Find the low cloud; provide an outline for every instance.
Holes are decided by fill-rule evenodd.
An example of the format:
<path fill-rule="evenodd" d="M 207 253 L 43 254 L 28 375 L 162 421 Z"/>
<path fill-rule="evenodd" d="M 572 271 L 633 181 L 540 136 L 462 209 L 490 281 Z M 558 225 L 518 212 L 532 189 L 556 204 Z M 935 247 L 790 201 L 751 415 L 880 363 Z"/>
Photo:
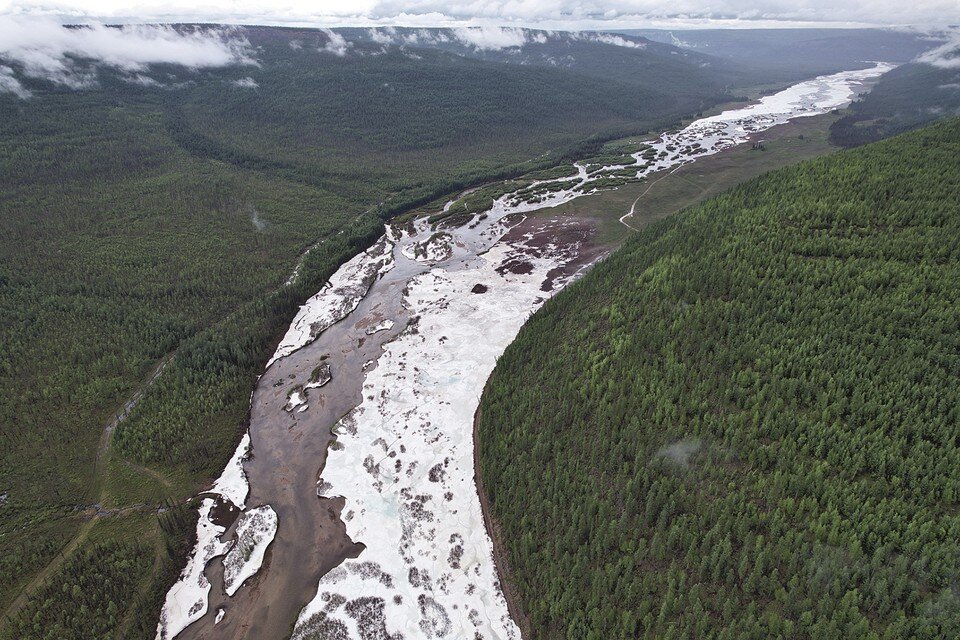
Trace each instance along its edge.
<path fill-rule="evenodd" d="M 453 42 L 479 50 L 489 51 L 522 46 L 529 42 L 546 42 L 546 36 L 541 32 L 533 32 L 522 28 L 490 26 L 430 30 L 422 28 L 410 30 L 399 30 L 391 26 L 367 29 L 367 36 L 374 42 L 381 45 L 434 46 Z"/>
<path fill-rule="evenodd" d="M 916 61 L 919 62 L 929 64 L 935 67 L 947 69 L 960 69 L 960 33 L 954 32 L 948 42 L 925 53 L 918 57 Z"/>
<path fill-rule="evenodd" d="M 368 35 L 373 42 L 384 45 L 394 44 L 396 43 L 397 33 L 396 29 L 392 27 L 388 27 L 383 29 L 378 29 L 374 28 L 368 29 Z"/>
<path fill-rule="evenodd" d="M 339 57 L 344 57 L 351 46 L 352 48 L 352 43 L 347 41 L 342 35 L 330 29 L 322 29 L 321 31 L 327 36 L 328 40 L 326 44 L 321 49 L 321 51 L 331 53 Z"/>
<path fill-rule="evenodd" d="M 23 87 L 19 80 L 15 77 L 12 69 L 6 66 L 0 65 L 0 93 L 10 92 L 20 98 L 24 99 L 30 97 L 31 93 Z"/>
<path fill-rule="evenodd" d="M 480 50 L 498 50 L 506 48 L 523 46 L 527 41 L 527 33 L 523 29 L 506 27 L 467 27 L 452 30 L 453 36 L 462 43 Z"/>
<path fill-rule="evenodd" d="M 549 30 L 537 30 L 515 27 L 491 26 L 472 26 L 447 29 L 429 30 L 425 29 L 401 30 L 393 27 L 371 28 L 367 30 L 367 35 L 373 42 L 384 45 L 433 46 L 444 43 L 453 42 L 482 51 L 492 51 L 522 47 L 529 44 L 544 44 L 555 38 L 592 42 L 633 49 L 646 49 L 646 43 L 616 34 L 609 33 L 581 31 L 573 32 L 556 32 Z"/>
<path fill-rule="evenodd" d="M 687 438 L 662 447 L 656 451 L 653 458 L 660 458 L 665 459 L 682 468 L 689 468 L 691 458 L 702 450 L 702 442 L 696 438 Z"/>
<path fill-rule="evenodd" d="M 389 45 L 412 46 L 434 46 L 452 41 L 448 30 L 431 30 L 423 28 L 412 30 L 406 30 L 402 31 L 392 26 L 380 28 L 371 28 L 367 30 L 369 38 L 374 42 L 385 46 Z"/>
<path fill-rule="evenodd" d="M 156 87 L 161 86 L 161 83 L 154 79 L 144 74 L 137 73 L 124 78 L 129 82 L 143 86 L 150 87 Z"/>
<path fill-rule="evenodd" d="M 235 80 L 231 83 L 235 86 L 242 88 L 248 88 L 255 89 L 259 87 L 259 85 L 253 78 L 249 77 L 245 77 L 240 79 Z"/>
<path fill-rule="evenodd" d="M 15 69 L 25 77 L 44 79 L 73 88 L 88 87 L 96 81 L 95 65 L 104 65 L 123 71 L 136 78 L 152 64 L 174 64 L 196 69 L 248 64 L 256 64 L 250 51 L 250 45 L 238 29 L 180 31 L 167 26 L 127 26 L 115 28 L 98 24 L 69 28 L 45 19 L 0 17 L 0 57 L 9 73 L 2 74 L 8 79 L 0 81 L 0 90 L 13 91 L 16 87 L 8 80 L 13 77 L 11 69 Z"/>
<path fill-rule="evenodd" d="M 367 35 L 371 41 L 381 45 L 434 46 L 450 43 L 454 43 L 481 51 L 494 51 L 512 48 L 518 48 L 528 44 L 544 44 L 555 34 L 549 31 L 537 30 L 515 27 L 491 26 L 475 26 L 434 29 L 399 29 L 391 26 L 367 29 Z M 629 46 L 629 41 L 619 36 L 604 34 L 602 38 L 597 34 L 576 34 L 576 39 L 588 39 Z"/>
<path fill-rule="evenodd" d="M 593 41 L 614 46 L 638 49 L 646 49 L 646 43 L 633 41 L 618 35 L 610 34 L 593 34 L 589 39 Z"/>
<path fill-rule="evenodd" d="M 379 27 L 388 25 L 461 27 L 488 24 L 533 27 L 558 30 L 589 30 L 609 31 L 631 28 L 650 28 L 818 26 L 918 25 L 939 26 L 954 23 L 958 20 L 957 0 L 922 0 L 916 3 L 897 0 L 875 0 L 870 3 L 852 0 L 685 0 L 447 0 L 290 0 L 281 3 L 260 3 L 236 0 L 209 0 L 193 4 L 146 0 L 0 0 L 0 11 L 12 14 L 55 15 L 66 21 L 94 20 L 152 22 L 188 22 Z"/>

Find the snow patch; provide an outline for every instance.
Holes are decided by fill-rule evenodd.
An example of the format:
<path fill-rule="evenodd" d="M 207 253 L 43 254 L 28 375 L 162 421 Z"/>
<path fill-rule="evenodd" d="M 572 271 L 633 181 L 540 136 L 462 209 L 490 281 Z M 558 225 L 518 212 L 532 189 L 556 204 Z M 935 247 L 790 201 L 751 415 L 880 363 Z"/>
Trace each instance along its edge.
<path fill-rule="evenodd" d="M 179 579 L 168 592 L 161 613 L 156 636 L 157 640 L 170 640 L 191 624 L 205 615 L 208 607 L 208 597 L 211 585 L 204 574 L 204 569 L 210 560 L 227 552 L 231 543 L 222 542 L 220 536 L 225 532 L 225 528 L 213 523 L 210 517 L 215 501 L 209 497 L 202 501 L 199 511 L 200 516 L 197 526 L 197 544 L 188 559 Z"/>
<path fill-rule="evenodd" d="M 236 533 L 236 542 L 224 558 L 224 587 L 228 596 L 232 596 L 247 579 L 256 574 L 262 564 L 265 552 L 274 538 L 278 525 L 277 513 L 268 505 L 263 505 L 244 512 L 238 519 Z"/>
<path fill-rule="evenodd" d="M 374 246 L 345 263 L 331 277 L 325 286 L 302 306 L 267 366 L 310 343 L 324 330 L 345 317 L 357 306 L 377 278 L 394 266 L 393 249 L 394 244 L 388 232 Z"/>
<path fill-rule="evenodd" d="M 497 244 L 483 255 L 479 267 L 465 270 L 434 269 L 411 280 L 403 302 L 418 319 L 416 331 L 405 332 L 387 345 L 375 369 L 366 375 L 362 403 L 335 427 L 339 447 L 331 449 L 318 489 L 319 496 L 345 496 L 344 519 L 350 538 L 367 546 L 358 559 L 348 561 L 321 579 L 316 598 L 301 611 L 294 639 L 305 638 L 320 629 L 342 629 L 344 637 L 361 638 L 371 634 L 400 634 L 407 638 L 434 637 L 520 639 L 520 631 L 510 617 L 497 575 L 474 481 L 473 418 L 482 389 L 498 358 L 531 313 L 547 299 L 540 286 L 559 262 L 555 259 L 523 253 L 532 268 L 518 275 L 505 267 L 525 250 L 521 245 Z M 497 294 L 478 297 L 469 293 L 479 282 Z"/>
<path fill-rule="evenodd" d="M 366 332 L 368 335 L 372 335 L 378 333 L 378 332 L 392 329 L 395 323 L 391 320 L 387 319 L 367 329 Z"/>
<path fill-rule="evenodd" d="M 250 434 L 245 432 L 234 454 L 228 463 L 224 471 L 210 489 L 210 493 L 216 493 L 232 503 L 241 510 L 245 508 L 245 501 L 249 490 L 249 486 L 246 475 L 243 469 L 243 462 L 249 457 L 250 443 Z"/>
<path fill-rule="evenodd" d="M 409 259 L 428 264 L 436 263 L 444 260 L 450 257 L 453 252 L 453 238 L 449 233 L 443 232 L 436 232 L 424 241 L 411 243 L 403 247 L 402 251 L 403 255 Z"/>
<path fill-rule="evenodd" d="M 596 179 L 603 178 L 605 173 L 639 165 L 635 178 L 639 180 L 659 171 L 674 170 L 699 158 L 715 154 L 747 141 L 754 135 L 799 117 L 816 116 L 847 105 L 854 98 L 861 83 L 891 70 L 894 66 L 884 63 L 876 63 L 875 67 L 821 76 L 794 85 L 742 108 L 729 110 L 716 115 L 696 120 L 682 130 L 664 133 L 656 140 L 648 141 L 649 149 L 633 154 L 634 164 L 605 167 L 591 175 Z M 624 223 L 634 213 L 636 202 L 620 220 Z"/>
<path fill-rule="evenodd" d="M 306 393 L 299 389 L 292 391 L 288 397 L 288 400 L 284 408 L 285 411 L 292 412 L 306 403 L 307 399 Z"/>

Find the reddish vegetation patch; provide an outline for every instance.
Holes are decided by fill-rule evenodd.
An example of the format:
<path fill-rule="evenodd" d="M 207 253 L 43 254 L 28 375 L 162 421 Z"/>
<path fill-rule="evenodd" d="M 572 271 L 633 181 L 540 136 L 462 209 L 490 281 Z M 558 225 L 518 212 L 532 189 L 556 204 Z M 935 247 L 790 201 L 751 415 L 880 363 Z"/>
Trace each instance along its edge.
<path fill-rule="evenodd" d="M 509 260 L 504 262 L 501 266 L 497 268 L 497 272 L 502 275 L 508 272 L 519 275 L 530 274 L 533 270 L 533 266 L 529 261 L 523 260 Z"/>
<path fill-rule="evenodd" d="M 587 265 L 594 262 L 608 252 L 609 247 L 596 244 L 593 240 L 597 231 L 595 221 L 587 218 L 572 216 L 549 218 L 534 216 L 525 219 L 510 229 L 504 237 L 502 241 L 523 244 L 523 253 L 511 255 L 498 270 L 502 274 L 508 270 L 513 273 L 529 273 L 529 269 L 525 271 L 514 271 L 515 265 L 524 264 L 529 265 L 525 258 L 556 256 L 558 252 L 564 256 L 563 265 L 550 270 L 541 286 L 541 290 L 547 292 L 554 290 L 558 280 L 563 282 Z"/>

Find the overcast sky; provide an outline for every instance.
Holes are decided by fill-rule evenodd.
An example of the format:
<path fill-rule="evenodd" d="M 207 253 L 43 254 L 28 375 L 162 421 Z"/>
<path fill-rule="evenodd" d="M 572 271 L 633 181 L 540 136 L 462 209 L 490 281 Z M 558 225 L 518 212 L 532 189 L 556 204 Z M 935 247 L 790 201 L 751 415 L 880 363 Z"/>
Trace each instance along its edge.
<path fill-rule="evenodd" d="M 489 23 L 559 29 L 612 29 L 641 27 L 754 26 L 834 26 L 915 25 L 942 27 L 960 22 L 960 0 L 447 0 L 159 0 L 0 0 L 0 15 L 44 15 L 68 22 L 103 20 L 118 22 L 155 22 L 192 21 L 255 24 L 296 24 L 316 26 L 383 25 L 441 26 Z"/>

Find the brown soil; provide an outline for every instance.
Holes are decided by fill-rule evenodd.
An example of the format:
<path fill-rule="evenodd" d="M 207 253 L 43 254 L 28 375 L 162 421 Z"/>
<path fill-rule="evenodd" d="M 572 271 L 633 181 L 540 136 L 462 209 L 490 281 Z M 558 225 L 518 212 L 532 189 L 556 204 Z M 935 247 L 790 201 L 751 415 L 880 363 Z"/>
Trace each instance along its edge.
<path fill-rule="evenodd" d="M 233 526 L 240 514 L 240 510 L 228 500 L 222 500 L 217 498 L 211 511 L 210 518 L 213 523 L 228 529 Z"/>
<path fill-rule="evenodd" d="M 531 249 L 525 252 L 526 256 L 537 257 L 556 252 L 556 247 L 563 247 L 567 255 L 564 264 L 549 271 L 541 289 L 546 292 L 553 291 L 558 282 L 566 283 L 575 274 L 609 254 L 611 247 L 599 244 L 595 240 L 598 233 L 598 224 L 596 220 L 581 216 L 571 215 L 549 216 L 533 216 L 526 218 L 508 231 L 503 240 L 509 242 L 522 242 Z"/>
<path fill-rule="evenodd" d="M 508 272 L 519 275 L 523 275 L 531 273 L 533 270 L 533 265 L 529 261 L 523 260 L 508 260 L 495 270 L 502 275 Z"/>

